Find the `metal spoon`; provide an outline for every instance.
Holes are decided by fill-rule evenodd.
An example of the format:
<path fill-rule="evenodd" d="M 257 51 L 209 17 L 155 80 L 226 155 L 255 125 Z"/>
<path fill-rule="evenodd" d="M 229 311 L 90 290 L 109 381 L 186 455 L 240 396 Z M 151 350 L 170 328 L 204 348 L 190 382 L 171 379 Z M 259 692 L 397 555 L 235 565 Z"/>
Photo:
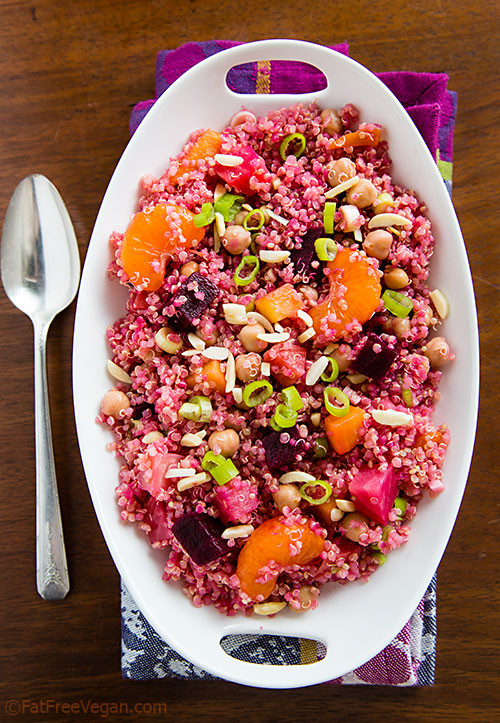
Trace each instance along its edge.
<path fill-rule="evenodd" d="M 64 598 L 69 590 L 69 581 L 63 536 L 53 453 L 46 365 L 46 342 L 48 329 L 55 315 L 68 306 L 76 294 L 80 273 L 80 261 L 76 237 L 69 215 L 62 199 L 54 185 L 44 175 L 36 174 L 27 177 L 19 183 L 9 203 L 2 234 L 1 255 L 1 273 L 4 289 L 11 302 L 32 319 L 34 330 L 35 354 L 34 361 L 36 476 L 36 530 L 37 590 L 43 599 L 56 600 Z"/>

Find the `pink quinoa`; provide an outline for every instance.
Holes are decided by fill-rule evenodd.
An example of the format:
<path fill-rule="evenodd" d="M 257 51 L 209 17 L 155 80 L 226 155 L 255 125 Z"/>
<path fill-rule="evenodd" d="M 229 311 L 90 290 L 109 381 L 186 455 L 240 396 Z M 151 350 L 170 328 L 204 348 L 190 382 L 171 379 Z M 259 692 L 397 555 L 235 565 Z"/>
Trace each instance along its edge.
<path fill-rule="evenodd" d="M 110 448 L 122 462 L 115 494 L 122 521 L 139 525 L 153 547 L 167 551 L 163 579 L 180 582 L 195 606 L 212 605 L 224 615 L 250 614 L 262 596 L 250 600 L 237 573 L 238 552 L 264 521 L 278 517 L 284 526 L 306 525 L 324 541 L 323 553 L 305 565 L 293 564 L 302 547 L 301 539 L 290 539 L 287 565 L 280 565 L 263 551 L 255 582 L 277 580 L 269 601 L 286 601 L 294 610 L 315 609 L 323 585 L 369 578 L 390 552 L 407 542 L 418 505 L 425 493 L 435 497 L 443 488 L 441 469 L 449 439 L 448 427 L 432 422 L 443 360 L 433 354 L 432 336 L 440 322 L 426 285 L 435 241 L 423 201 L 391 180 L 391 162 L 383 131 L 377 143 L 332 148 L 332 137 L 325 131 L 318 106 L 298 104 L 253 120 L 252 114 L 241 113 L 220 134 L 222 155 L 242 158 L 240 165 L 224 166 L 224 158 L 185 159 L 203 131 L 193 131 L 186 145 L 160 178 L 143 177 L 138 207 L 144 214 L 160 203 L 169 207 L 168 228 L 184 244 L 175 207 L 186 209 L 205 222 L 205 237 L 195 246 L 168 256 L 163 283 L 155 289 L 133 284 L 120 262 L 125 233 L 112 233 L 109 278 L 129 288 L 125 315 L 106 330 L 111 360 L 132 379 L 119 382 L 97 419 L 114 433 Z M 309 313 L 328 295 L 331 271 L 315 250 L 315 239 L 328 236 L 323 225 L 325 202 L 336 202 L 332 242 L 354 252 L 349 261 L 366 260 L 374 282 L 380 279 L 382 298 L 371 318 L 362 325 L 355 317 L 337 334 L 335 312 L 324 315 L 317 333 L 311 334 Z M 411 223 L 384 228 L 393 237 L 385 259 L 379 261 L 364 244 L 376 204 L 360 205 L 351 230 L 346 231 L 346 190 L 329 199 L 329 171 L 345 156 L 353 162 L 358 180 L 367 179 L 386 203 L 383 212 L 401 215 Z M 337 388 L 346 410 L 352 406 L 365 412 L 356 444 L 340 455 L 324 430 L 329 413 L 322 396 L 326 385 Z M 256 331 L 255 303 L 286 284 L 292 284 L 301 295 L 302 313 L 264 319 L 264 331 Z M 366 496 L 353 497 L 348 489 L 361 468 L 368 481 L 392 467 L 398 491 L 384 525 L 379 521 L 383 489 L 368 489 Z M 192 514 L 210 531 L 205 549 L 186 553 L 187 542 L 174 526 Z M 241 239 L 241 253 L 227 253 L 219 218 L 225 217 L 223 227 L 259 226 L 249 234 L 233 230 L 232 241 Z M 359 111 L 350 104 L 338 110 L 343 134 L 360 129 Z M 324 373 L 332 379 L 305 381 L 310 368 L 325 355 L 334 360 Z M 295 156 L 293 144 L 282 158 L 282 140 L 294 133 L 304 137 L 304 152 Z M 339 279 L 335 293 L 339 312 L 347 310 L 346 287 Z M 399 422 L 376 421 L 370 411 L 399 414 Z M 245 355 L 260 356 L 256 375 L 250 379 Z M 397 270 L 408 283 L 388 288 L 390 270 Z M 215 387 L 205 364 L 216 365 L 223 382 Z M 227 447 L 211 441 L 211 434 L 227 430 Z M 281 479 L 289 472 L 308 473 L 322 485 L 300 477 Z M 260 259 L 260 252 L 289 252 L 276 260 Z M 305 351 L 304 371 L 297 366 L 297 349 Z M 281 390 L 285 379 L 292 379 L 293 396 Z M 166 259 L 158 257 L 151 261 L 155 273 Z M 161 343 L 160 329 L 167 329 L 168 348 Z M 263 209 L 261 223 L 250 209 Z M 388 290 L 397 306 L 386 305 Z M 234 318 L 235 304 L 240 304 L 240 320 Z M 359 194 L 352 193 L 351 204 L 358 204 Z M 406 316 L 401 302 L 412 308 Z M 230 372 L 236 360 L 236 379 Z M 250 381 L 258 387 L 251 395 Z M 454 359 L 450 350 L 443 359 Z"/>

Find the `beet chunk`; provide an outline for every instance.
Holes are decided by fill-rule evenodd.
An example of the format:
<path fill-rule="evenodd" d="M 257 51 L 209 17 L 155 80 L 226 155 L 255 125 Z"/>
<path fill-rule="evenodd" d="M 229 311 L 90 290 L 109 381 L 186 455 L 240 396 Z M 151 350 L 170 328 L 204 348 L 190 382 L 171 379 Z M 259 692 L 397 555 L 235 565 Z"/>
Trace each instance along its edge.
<path fill-rule="evenodd" d="M 262 442 L 265 450 L 267 463 L 272 472 L 287 468 L 294 464 L 297 458 L 304 450 L 304 440 L 299 437 L 296 427 L 284 430 L 283 432 L 273 431 L 263 438 Z M 284 444 L 281 440 L 281 435 L 287 432 L 290 436 L 290 440 Z"/>
<path fill-rule="evenodd" d="M 323 235 L 323 230 L 319 228 L 308 231 L 304 236 L 300 238 L 301 244 L 301 248 L 294 248 L 290 254 L 290 260 L 293 265 L 295 274 L 299 274 L 306 280 L 314 280 L 319 283 L 323 275 L 323 266 L 317 257 L 315 249 L 315 241 Z M 313 262 L 317 262 L 317 266 L 312 266 Z"/>
<path fill-rule="evenodd" d="M 380 380 L 387 374 L 397 355 L 397 351 L 389 348 L 383 340 L 375 334 L 370 333 L 358 354 L 357 358 L 351 363 L 351 368 L 357 372 L 365 375 L 375 380 Z M 377 345 L 381 348 L 377 351 L 373 349 Z"/>
<path fill-rule="evenodd" d="M 181 284 L 179 288 L 170 298 L 169 303 L 175 304 L 177 300 L 183 297 L 183 303 L 176 307 L 176 312 L 170 319 L 170 324 L 174 330 L 188 332 L 193 329 L 193 319 L 199 319 L 203 312 L 219 294 L 219 289 L 213 282 L 198 272 L 194 272 Z"/>
<path fill-rule="evenodd" d="M 225 541 L 221 536 L 223 530 L 212 517 L 204 513 L 189 512 L 185 514 L 176 521 L 172 528 L 172 533 L 185 551 L 197 565 L 204 565 L 228 553 L 230 549 Z"/>
<path fill-rule="evenodd" d="M 167 516 L 167 510 L 166 503 L 162 501 L 158 502 L 151 496 L 146 503 L 147 516 L 146 520 L 150 525 L 151 529 L 148 535 L 151 544 L 160 543 L 164 543 L 169 540 L 172 534 Z"/>

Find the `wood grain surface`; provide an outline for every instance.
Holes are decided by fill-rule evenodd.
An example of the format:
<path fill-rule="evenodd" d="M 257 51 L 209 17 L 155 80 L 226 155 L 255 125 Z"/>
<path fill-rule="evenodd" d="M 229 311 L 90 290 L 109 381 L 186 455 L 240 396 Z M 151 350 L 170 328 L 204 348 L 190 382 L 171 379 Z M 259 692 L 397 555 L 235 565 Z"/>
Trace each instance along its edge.
<path fill-rule="evenodd" d="M 240 720 L 245 721 L 316 720 L 500 721 L 499 671 L 500 593 L 498 580 L 499 480 L 497 457 L 500 397 L 498 343 L 498 318 L 500 307 L 500 271 L 498 219 L 500 95 L 499 4 L 474 0 L 416 0 L 412 2 L 289 3 L 284 4 L 181 0 L 177 2 L 112 0 L 0 0 L 0 218 L 2 222 L 12 190 L 23 177 L 36 171 L 47 175 L 62 192 L 77 230 L 82 261 L 106 185 L 128 138 L 128 114 L 138 100 L 153 97 L 155 52 L 192 40 L 227 38 L 247 41 L 272 37 L 300 38 L 326 44 L 349 40 L 352 56 L 375 72 L 399 69 L 448 72 L 451 88 L 458 92 L 453 197 L 466 242 L 476 290 L 482 345 L 482 399 L 475 452 L 464 502 L 438 574 L 438 635 L 436 685 L 426 689 L 318 686 L 294 691 L 255 690 L 229 683 L 161 681 L 138 684 L 120 678 L 119 579 L 97 524 L 81 466 L 73 418 L 71 383 L 71 356 L 74 304 L 54 321 L 49 337 L 48 363 L 55 453 L 72 588 L 64 603 L 43 602 L 36 593 L 34 568 L 34 473 L 32 325 L 0 292 L 1 629 L 1 720 L 9 719 L 3 704 L 10 699 L 74 703 L 79 701 L 165 704 L 164 712 L 145 714 L 143 720 Z M 51 710 L 47 715 L 25 712 L 18 720 L 92 720 L 100 715 Z M 127 716 L 109 715 L 108 720 L 127 720 Z"/>

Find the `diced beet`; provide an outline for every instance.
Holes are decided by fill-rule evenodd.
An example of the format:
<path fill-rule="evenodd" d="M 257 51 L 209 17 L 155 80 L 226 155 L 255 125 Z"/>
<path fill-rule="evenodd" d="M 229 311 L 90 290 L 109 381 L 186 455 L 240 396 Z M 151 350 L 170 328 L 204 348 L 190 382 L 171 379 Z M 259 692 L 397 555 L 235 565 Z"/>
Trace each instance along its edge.
<path fill-rule="evenodd" d="M 205 565 L 228 553 L 230 549 L 225 541 L 221 536 L 222 530 L 214 518 L 204 513 L 188 512 L 178 519 L 172 527 L 172 533 L 185 551 L 197 565 Z"/>
<path fill-rule="evenodd" d="M 323 235 L 323 229 L 319 228 L 309 230 L 304 236 L 300 238 L 301 247 L 293 249 L 290 254 L 290 261 L 293 266 L 294 274 L 300 274 L 306 280 L 314 280 L 319 283 L 323 274 L 323 265 L 318 259 L 315 249 L 315 241 Z M 313 262 L 317 262 L 317 264 L 313 266 Z"/>
<path fill-rule="evenodd" d="M 276 380 L 284 387 L 291 386 L 301 379 L 305 372 L 305 364 L 307 356 L 307 350 L 298 344 L 294 344 L 289 341 L 281 344 L 274 344 L 264 355 L 263 360 L 270 363 L 271 373 Z"/>
<path fill-rule="evenodd" d="M 356 358 L 351 364 L 351 368 L 357 372 L 365 375 L 375 380 L 380 380 L 387 374 L 397 355 L 397 350 L 389 348 L 383 340 L 375 334 L 369 333 L 367 339 L 360 350 Z"/>
<path fill-rule="evenodd" d="M 358 544 L 343 537 L 339 535 L 332 537 L 332 543 L 336 545 L 339 549 L 339 554 L 344 557 L 349 556 L 354 553 L 359 554 L 360 550 Z"/>
<path fill-rule="evenodd" d="M 154 497 L 160 496 L 163 490 L 167 489 L 174 483 L 174 479 L 166 479 L 165 475 L 169 467 L 177 467 L 183 456 L 172 453 L 163 453 L 156 448 L 154 454 L 148 452 L 138 455 L 138 460 L 140 463 L 140 469 L 138 475 L 138 483 L 142 489 L 148 492 Z"/>
<path fill-rule="evenodd" d="M 183 303 L 176 307 L 176 312 L 170 319 L 170 324 L 174 330 L 188 332 L 193 329 L 193 320 L 199 319 L 203 312 L 219 294 L 219 289 L 212 281 L 198 272 L 194 272 L 181 284 L 179 288 L 171 297 L 169 303 L 176 305 L 176 299 L 184 298 Z"/>
<path fill-rule="evenodd" d="M 388 516 L 394 505 L 398 492 L 398 484 L 393 467 L 389 465 L 384 471 L 375 468 L 363 467 L 357 471 L 353 479 L 348 485 L 356 509 L 370 519 L 384 525 L 388 524 Z"/>
<path fill-rule="evenodd" d="M 255 194 L 256 190 L 250 184 L 251 177 L 255 176 L 261 181 L 272 182 L 272 177 L 267 168 L 264 159 L 256 153 L 254 149 L 250 146 L 246 146 L 234 151 L 232 155 L 243 157 L 243 162 L 237 166 L 225 166 L 216 162 L 215 169 L 217 175 L 225 181 L 232 190 L 247 196 Z"/>
<path fill-rule="evenodd" d="M 163 543 L 170 539 L 172 534 L 167 517 L 166 511 L 167 511 L 166 503 L 156 501 L 153 497 L 149 497 L 146 506 L 148 517 L 147 522 L 151 525 L 151 530 L 148 535 L 151 544 L 158 543 Z"/>
<path fill-rule="evenodd" d="M 273 431 L 263 438 L 262 442 L 265 449 L 267 464 L 272 472 L 288 468 L 294 464 L 297 458 L 304 450 L 304 440 L 299 437 L 296 427 L 295 427 L 282 431 L 284 432 Z M 286 433 L 290 436 L 290 440 L 286 442 L 281 442 L 281 435 Z"/>
<path fill-rule="evenodd" d="M 235 478 L 228 483 L 218 487 L 215 492 L 215 503 L 219 511 L 221 519 L 224 523 L 233 522 L 239 522 L 244 523 L 248 522 L 251 512 L 257 508 L 259 503 L 257 486 L 246 480 L 239 478 Z"/>

